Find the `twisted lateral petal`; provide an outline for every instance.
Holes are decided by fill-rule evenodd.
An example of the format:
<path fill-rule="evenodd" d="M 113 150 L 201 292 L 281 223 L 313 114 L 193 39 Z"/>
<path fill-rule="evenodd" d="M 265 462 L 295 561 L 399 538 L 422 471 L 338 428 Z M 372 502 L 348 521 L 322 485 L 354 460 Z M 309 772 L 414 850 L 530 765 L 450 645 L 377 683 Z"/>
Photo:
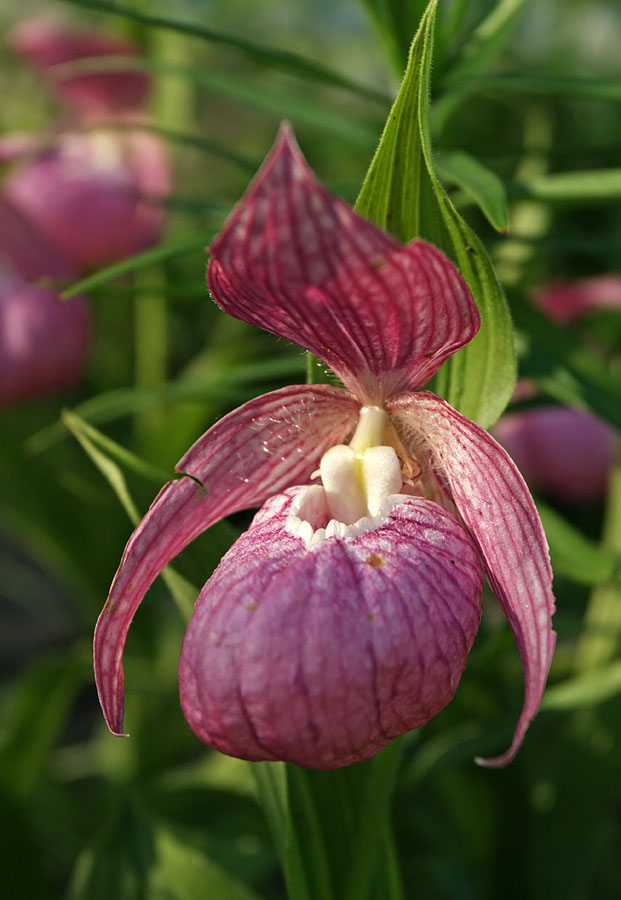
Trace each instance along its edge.
<path fill-rule="evenodd" d="M 95 676 L 103 712 L 111 731 L 121 734 L 123 714 L 123 681 L 122 656 L 126 635 L 134 613 L 152 582 L 170 560 L 211 524 L 238 510 L 260 505 L 269 496 L 294 484 L 307 482 L 327 447 L 344 440 L 353 429 L 359 406 L 346 391 L 325 385 L 287 387 L 253 399 L 218 422 L 193 446 L 179 464 L 178 471 L 193 476 L 166 484 L 129 541 L 109 595 L 96 627 L 94 643 Z"/>
<path fill-rule="evenodd" d="M 445 707 L 455 692 L 480 621 L 481 569 L 477 551 L 468 535 L 448 512 L 430 500 L 394 495 L 389 498 L 381 520 L 370 520 L 370 530 L 350 537 L 327 537 L 311 550 L 286 526 L 291 503 L 299 488 L 268 500 L 246 533 L 234 544 L 202 591 L 186 634 L 179 669 L 181 703 L 188 723 L 203 741 L 231 755 L 254 760 L 286 760 L 311 768 L 336 768 L 371 757 L 393 738 L 423 724 Z"/>
<path fill-rule="evenodd" d="M 524 669 L 525 694 L 523 707 L 510 749 L 502 756 L 489 760 L 479 760 L 483 765 L 501 767 L 512 760 L 520 746 L 527 728 L 540 704 L 555 643 L 555 635 L 551 627 L 554 601 L 547 543 L 537 512 L 525 482 L 507 453 L 482 429 L 465 418 L 442 400 L 429 392 L 397 396 L 388 402 L 387 409 L 406 447 L 423 461 L 443 479 L 462 519 L 474 538 L 482 555 L 488 580 L 506 615 L 517 643 Z"/>
<path fill-rule="evenodd" d="M 405 247 L 351 210 L 343 201 L 326 191 L 306 163 L 289 129 L 285 126 L 267 160 L 210 250 L 208 281 L 213 297 L 227 313 L 298 343 L 328 363 L 357 396 L 369 403 L 379 403 L 396 390 L 420 388 L 450 355 L 473 338 L 479 326 L 479 317 L 467 286 L 451 262 L 433 246 L 417 240 Z"/>

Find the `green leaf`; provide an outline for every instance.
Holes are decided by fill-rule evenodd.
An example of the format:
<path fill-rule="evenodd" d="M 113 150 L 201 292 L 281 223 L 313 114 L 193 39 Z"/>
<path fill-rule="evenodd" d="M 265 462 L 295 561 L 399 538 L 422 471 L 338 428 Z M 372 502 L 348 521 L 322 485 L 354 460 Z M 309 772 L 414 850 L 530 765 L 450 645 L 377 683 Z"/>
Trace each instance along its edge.
<path fill-rule="evenodd" d="M 407 60 L 410 36 L 416 30 L 427 5 L 427 0 L 361 0 L 382 39 L 386 45 L 390 59 L 396 71 L 401 75 Z"/>
<path fill-rule="evenodd" d="M 527 0 L 498 0 L 485 18 L 480 22 L 464 45 L 458 58 L 443 81 L 442 86 L 446 91 L 435 106 L 432 114 L 434 126 L 439 133 L 448 119 L 468 95 L 471 89 L 470 85 L 480 76 L 488 72 L 502 52 L 510 39 L 517 24 Z M 484 83 L 485 79 L 480 79 L 480 84 Z"/>
<path fill-rule="evenodd" d="M 239 879 L 235 878 L 196 849 L 187 845 L 182 838 L 162 826 L 158 826 L 155 831 L 155 845 L 157 860 L 149 881 L 149 900 L 191 900 L 204 897 L 213 900 L 259 900 L 259 896 Z"/>
<path fill-rule="evenodd" d="M 182 79 L 219 96 L 253 107 L 282 119 L 283 117 L 305 122 L 321 131 L 335 134 L 342 140 L 365 149 L 374 145 L 376 131 L 350 116 L 334 112 L 323 102 L 301 96 L 300 91 L 276 89 L 230 73 L 222 74 L 197 67 L 183 66 L 146 58 L 113 56 L 91 58 L 64 64 L 59 71 L 66 77 L 85 73 L 123 71 L 130 69 L 148 72 L 159 77 Z"/>
<path fill-rule="evenodd" d="M 412 45 L 405 75 L 356 205 L 357 211 L 404 242 L 416 237 L 422 237 L 437 245 L 457 263 L 472 292 L 481 314 L 481 329 L 473 341 L 447 361 L 438 374 L 435 388 L 455 407 L 469 418 L 488 428 L 499 416 L 509 400 L 515 381 L 515 365 L 512 324 L 504 296 L 484 247 L 456 210 L 434 174 L 429 139 L 428 104 L 433 31 L 437 0 L 431 0 Z"/>
<path fill-rule="evenodd" d="M 488 71 L 504 49 L 511 37 L 518 22 L 519 17 L 528 0 L 497 0 L 490 12 L 479 24 L 463 48 L 459 60 L 452 68 L 447 82 L 459 85 L 465 78 Z"/>
<path fill-rule="evenodd" d="M 99 432 L 73 412 L 65 410 L 62 415 L 63 422 L 76 438 L 87 454 L 109 483 L 133 524 L 137 527 L 141 516 L 131 495 L 123 472 L 115 460 L 119 461 L 136 473 L 151 481 L 155 480 L 160 482 L 167 480 L 166 473 L 161 480 L 159 471 L 148 463 Z M 161 573 L 184 619 L 188 621 L 192 614 L 194 603 L 198 594 L 198 589 L 177 572 L 167 567 Z"/>
<path fill-rule="evenodd" d="M 382 104 L 386 103 L 386 97 L 378 91 L 358 83 L 318 62 L 289 51 L 268 46 L 248 39 L 226 34 L 205 26 L 139 11 L 133 8 L 105 0 L 64 0 L 74 5 L 114 15 L 152 27 L 165 29 L 209 42 L 229 47 L 242 52 L 253 61 L 271 68 L 291 72 L 304 78 L 341 88 L 362 97 Z"/>
<path fill-rule="evenodd" d="M 493 172 L 469 154 L 457 151 L 439 154 L 435 159 L 436 170 L 441 179 L 459 187 L 477 204 L 492 226 L 501 233 L 507 233 L 509 226 L 509 219 L 506 194 L 502 180 Z"/>
<path fill-rule="evenodd" d="M 563 97 L 615 101 L 621 100 L 621 81 L 599 78 L 584 78 L 550 75 L 509 75 L 478 77 L 464 77 L 457 79 L 451 74 L 444 83 L 447 89 L 458 88 L 468 94 L 477 93 L 487 95 L 503 95 L 508 94 Z M 449 92 L 440 102 L 450 99 L 453 95 Z"/>
<path fill-rule="evenodd" d="M 621 693 L 621 661 L 600 669 L 596 669 L 549 688 L 545 693 L 541 707 L 542 710 L 551 711 L 568 710 L 583 707 L 587 708 L 607 700 Z"/>
<path fill-rule="evenodd" d="M 154 248 L 134 255 L 111 265 L 105 267 L 75 283 L 61 292 L 60 297 L 64 300 L 69 299 L 81 293 L 89 291 L 121 276 L 172 258 L 178 257 L 205 247 L 213 237 L 212 233 L 199 236 L 195 235 L 191 238 L 177 239 L 161 244 Z"/>
<path fill-rule="evenodd" d="M 543 392 L 563 404 L 589 410 L 621 430 L 621 386 L 610 375 L 609 367 L 598 354 L 580 342 L 574 332 L 555 323 L 528 304 L 521 302 L 514 305 L 514 315 L 520 335 L 521 351 L 521 371 L 525 377 L 531 378 Z"/>
<path fill-rule="evenodd" d="M 609 169 L 567 172 L 540 176 L 528 181 L 521 182 L 516 186 L 527 196 L 550 203 L 565 203 L 580 204 L 614 202 L 621 198 L 621 168 L 617 169 Z"/>
<path fill-rule="evenodd" d="M 50 753 L 65 725 L 67 715 L 78 692 L 91 677 L 90 659 L 80 649 L 50 656 L 40 660 L 25 673 L 15 686 L 3 711 L 3 721 L 0 736 L 0 763 L 1 777 L 10 791 L 20 793 L 32 791 L 37 785 L 42 775 Z"/>
<path fill-rule="evenodd" d="M 131 794 L 120 787 L 113 796 L 115 803 L 110 816 L 95 842 L 81 853 L 77 860 L 68 894 L 68 900 L 110 900 L 115 897 L 124 900 L 142 900 L 149 896 L 149 875 L 155 864 L 156 855 L 153 832 L 147 815 L 133 800 Z"/>
<path fill-rule="evenodd" d="M 538 500 L 537 507 L 549 543 L 552 564 L 555 574 L 564 575 L 579 583 L 588 584 L 598 584 L 610 578 L 615 570 L 615 559 L 613 555 L 584 536 L 556 511 Z"/>

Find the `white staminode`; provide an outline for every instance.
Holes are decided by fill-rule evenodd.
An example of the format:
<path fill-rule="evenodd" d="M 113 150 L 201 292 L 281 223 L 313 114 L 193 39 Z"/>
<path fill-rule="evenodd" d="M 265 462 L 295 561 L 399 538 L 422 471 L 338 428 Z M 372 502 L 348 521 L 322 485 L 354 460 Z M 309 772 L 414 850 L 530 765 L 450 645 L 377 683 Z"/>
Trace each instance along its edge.
<path fill-rule="evenodd" d="M 381 443 L 389 420 L 384 410 L 378 407 L 362 407 L 358 424 L 350 445 L 336 445 L 326 452 L 320 461 L 320 472 L 323 486 L 315 485 L 300 493 L 292 505 L 287 529 L 301 536 L 308 547 L 313 546 L 327 536 L 352 537 L 376 527 L 387 508 L 387 498 L 400 492 L 402 487 L 401 467 L 395 448 Z M 321 528 L 321 520 L 327 524 Z"/>
<path fill-rule="evenodd" d="M 352 524 L 364 516 L 377 517 L 385 497 L 400 492 L 402 485 L 401 466 L 394 448 L 382 443 L 389 420 L 385 411 L 379 407 L 369 406 L 361 409 L 358 425 L 349 446 L 338 445 L 329 449 L 321 459 L 320 472 L 330 513 L 337 520 L 347 525 Z"/>

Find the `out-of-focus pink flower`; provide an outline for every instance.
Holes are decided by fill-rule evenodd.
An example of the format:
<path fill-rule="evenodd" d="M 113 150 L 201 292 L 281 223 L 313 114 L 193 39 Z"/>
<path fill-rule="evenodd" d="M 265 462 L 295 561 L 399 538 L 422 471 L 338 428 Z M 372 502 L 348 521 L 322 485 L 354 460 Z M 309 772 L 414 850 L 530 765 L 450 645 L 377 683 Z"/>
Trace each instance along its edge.
<path fill-rule="evenodd" d="M 78 272 L 106 265 L 153 245 L 159 239 L 164 219 L 162 200 L 171 193 L 170 156 L 161 138 L 142 127 L 149 124 L 143 108 L 148 84 L 145 74 L 133 72 L 62 76 L 63 65 L 92 55 L 96 64 L 98 56 L 137 53 L 130 45 L 97 33 L 68 31 L 44 22 L 34 21 L 21 24 L 11 35 L 15 48 L 35 64 L 56 87 L 70 114 L 63 131 L 42 136 L 38 148 L 25 144 L 19 159 L 5 178 L 3 191 L 13 206 L 21 212 Z"/>
<path fill-rule="evenodd" d="M 538 306 L 552 319 L 560 323 L 572 323 L 593 310 L 610 308 L 621 310 L 621 274 L 605 274 L 585 279 L 568 282 L 560 281 L 547 284 L 538 288 L 534 294 Z"/>
<path fill-rule="evenodd" d="M 139 130 L 122 133 L 102 126 L 88 132 L 67 132 L 60 135 L 33 155 L 26 156 L 22 164 L 17 165 L 4 184 L 4 194 L 77 271 L 90 270 L 116 261 L 155 244 L 160 237 L 164 214 L 160 201 L 170 193 L 170 172 L 168 154 L 159 137 Z"/>
<path fill-rule="evenodd" d="M 461 275 L 442 253 L 419 239 L 405 246 L 363 219 L 322 187 L 304 160 L 289 130 L 284 129 L 266 162 L 210 250 L 208 281 L 213 297 L 227 313 L 298 343 L 330 365 L 346 386 L 295 385 L 255 398 L 216 423 L 188 452 L 177 467 L 182 477 L 164 487 L 130 540 L 96 630 L 94 650 L 96 680 L 106 721 L 113 733 L 121 734 L 123 715 L 123 646 L 133 615 L 155 577 L 192 539 L 218 520 L 238 510 L 263 505 L 246 534 L 236 542 L 202 590 L 186 634 L 179 669 L 181 701 L 187 721 L 202 740 L 226 753 L 249 759 L 288 760 L 307 767 L 333 768 L 369 758 L 396 736 L 421 725 L 451 701 L 479 624 L 483 570 L 510 623 L 525 669 L 525 699 L 510 749 L 488 765 L 503 765 L 514 757 L 541 699 L 553 649 L 551 575 L 545 538 L 527 487 L 508 455 L 489 435 L 430 392 L 420 390 L 450 355 L 472 339 L 479 327 L 478 313 Z"/>
<path fill-rule="evenodd" d="M 560 500 L 581 502 L 600 499 L 606 492 L 609 473 L 613 460 L 615 436 L 613 429 L 590 413 L 566 407 L 547 405 L 520 412 L 506 414 L 493 428 L 494 435 L 510 454 L 527 481 L 532 487 Z"/>
<path fill-rule="evenodd" d="M 0 197 L 0 405 L 9 405 L 67 388 L 81 376 L 89 345 L 90 317 L 85 301 L 80 296 L 63 303 L 52 288 L 38 286 L 37 281 L 44 279 L 66 282 L 75 277 L 65 263 L 9 204 Z"/>
<path fill-rule="evenodd" d="M 131 69 L 121 70 L 111 67 L 111 71 L 100 71 L 74 73 L 66 64 L 91 59 L 96 62 L 98 57 L 138 57 L 138 50 L 131 42 L 101 32 L 72 30 L 45 19 L 35 19 L 21 22 L 10 32 L 9 41 L 14 50 L 26 59 L 41 73 L 50 89 L 66 107 L 72 118 L 81 122 L 143 113 L 148 98 L 149 80 L 146 73 Z"/>
<path fill-rule="evenodd" d="M 562 501 L 582 502 L 600 500 L 605 494 L 614 454 L 615 434 L 613 429 L 590 413 L 566 407 L 546 405 L 529 410 L 507 414 L 494 426 L 493 433 L 513 458 L 528 482 L 536 489 Z M 550 318 L 561 324 L 569 324 L 598 309 L 621 309 L 621 275 L 607 274 L 570 282 L 552 282 L 538 288 L 534 293 L 535 302 Z M 514 400 L 528 399 L 537 393 L 532 384 L 523 380 L 517 384 Z"/>

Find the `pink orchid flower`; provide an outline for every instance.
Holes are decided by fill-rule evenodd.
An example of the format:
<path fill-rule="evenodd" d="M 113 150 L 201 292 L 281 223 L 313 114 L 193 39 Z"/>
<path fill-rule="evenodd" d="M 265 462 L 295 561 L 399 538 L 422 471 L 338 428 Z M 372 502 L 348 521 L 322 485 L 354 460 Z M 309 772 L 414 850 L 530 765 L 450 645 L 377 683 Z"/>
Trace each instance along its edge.
<path fill-rule="evenodd" d="M 493 429 L 494 435 L 510 454 L 530 486 L 562 501 L 581 502 L 600 500 L 606 492 L 614 456 L 615 432 L 611 427 L 590 413 L 572 408 L 545 404 L 525 411 L 510 413 L 502 417 Z"/>
<path fill-rule="evenodd" d="M 123 704 L 122 652 L 132 616 L 155 577 L 193 538 L 226 515 L 263 504 L 247 532 L 238 539 L 201 591 L 185 637 L 179 669 L 181 703 L 188 723 L 202 741 L 228 754 L 252 760 L 286 760 L 311 768 L 335 768 L 372 757 L 393 738 L 425 723 L 449 702 L 457 687 L 480 621 L 483 571 L 510 622 L 525 669 L 525 701 L 509 751 L 486 764 L 500 766 L 513 759 L 541 699 L 553 649 L 551 575 L 545 538 L 528 489 L 507 454 L 488 434 L 423 387 L 444 361 L 475 336 L 480 319 L 467 287 L 452 263 L 435 248 L 418 239 L 405 246 L 363 219 L 316 181 L 287 128 L 212 247 L 207 279 L 215 300 L 227 313 L 299 344 L 330 365 L 345 386 L 295 385 L 260 396 L 226 416 L 202 436 L 177 465 L 181 478 L 165 486 L 130 540 L 95 632 L 95 670 L 102 709 L 112 733 L 122 734 Z"/>
<path fill-rule="evenodd" d="M 536 304 L 553 320 L 560 323 L 570 323 L 597 309 L 621 309 L 621 274 L 609 273 L 581 280 L 552 282 L 538 288 L 535 293 Z"/>
<path fill-rule="evenodd" d="M 10 42 L 14 50 L 40 72 L 50 90 L 67 109 L 71 118 L 84 121 L 128 114 L 141 114 L 147 103 L 149 91 L 149 79 L 146 73 L 129 69 L 73 73 L 62 68 L 65 64 L 101 57 L 137 57 L 137 47 L 129 41 L 102 32 L 70 29 L 46 19 L 31 19 L 18 24 L 10 33 Z"/>
<path fill-rule="evenodd" d="M 155 244 L 161 235 L 164 214 L 161 202 L 171 191 L 170 163 L 167 148 L 159 137 L 142 127 L 149 124 L 144 111 L 148 81 L 142 72 L 112 72 L 63 76 L 64 63 L 103 55 L 136 55 L 135 47 L 98 33 L 68 31 L 38 20 L 21 24 L 12 34 L 13 46 L 40 69 L 63 101 L 68 113 L 66 126 L 56 134 L 43 135 L 38 146 L 23 142 L 23 150 L 4 182 L 3 193 L 77 271 L 90 270 L 118 260 Z M 3 145 L 13 150 L 20 142 L 5 136 Z"/>
<path fill-rule="evenodd" d="M 42 279 L 69 281 L 76 277 L 64 262 L 11 206 L 0 197 L 0 405 L 4 406 L 31 399 L 69 387 L 82 373 L 89 346 L 90 321 L 89 310 L 81 296 L 63 303 L 54 290 L 40 285 Z"/>

